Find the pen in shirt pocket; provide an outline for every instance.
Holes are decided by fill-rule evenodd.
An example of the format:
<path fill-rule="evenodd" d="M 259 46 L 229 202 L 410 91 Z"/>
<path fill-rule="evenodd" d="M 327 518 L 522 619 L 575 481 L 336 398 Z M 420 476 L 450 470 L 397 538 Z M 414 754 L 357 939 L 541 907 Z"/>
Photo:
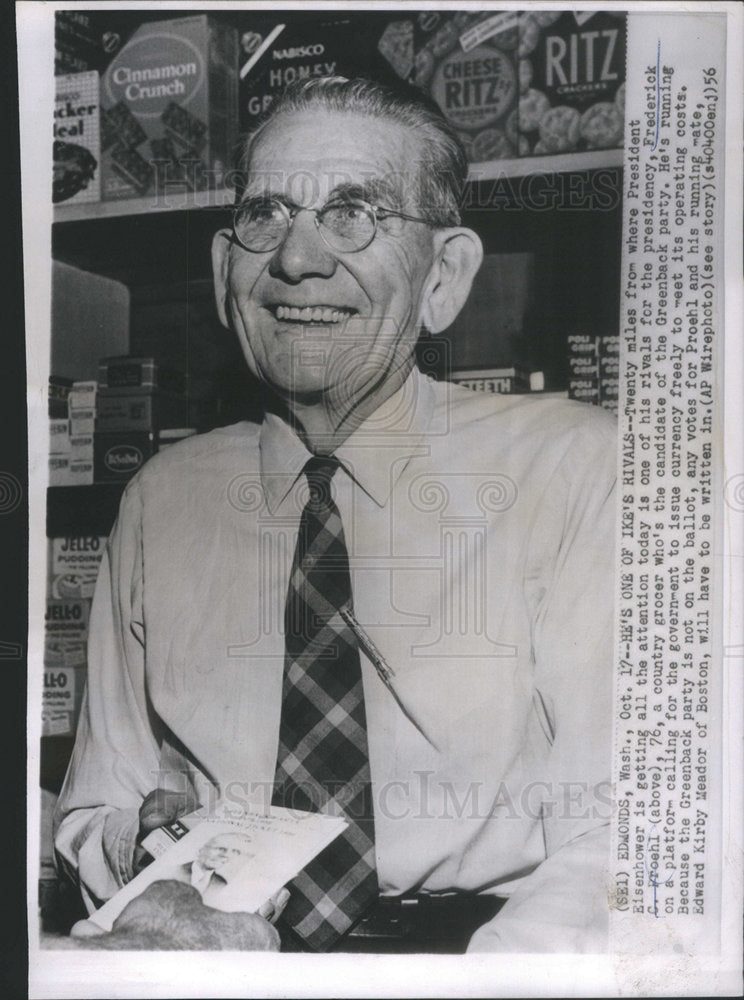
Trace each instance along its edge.
<path fill-rule="evenodd" d="M 341 616 L 354 633 L 357 639 L 375 668 L 382 681 L 391 688 L 391 679 L 395 674 L 378 649 L 371 638 L 358 621 L 348 605 L 339 608 Z"/>
<path fill-rule="evenodd" d="M 342 618 L 353 632 L 363 650 L 372 663 L 378 675 L 391 693 L 402 711 L 421 735 L 436 751 L 440 752 L 439 742 L 434 740 L 431 733 L 427 731 L 430 727 L 423 726 L 401 699 L 392 682 L 395 673 L 364 628 L 358 621 L 348 604 L 339 609 Z"/>

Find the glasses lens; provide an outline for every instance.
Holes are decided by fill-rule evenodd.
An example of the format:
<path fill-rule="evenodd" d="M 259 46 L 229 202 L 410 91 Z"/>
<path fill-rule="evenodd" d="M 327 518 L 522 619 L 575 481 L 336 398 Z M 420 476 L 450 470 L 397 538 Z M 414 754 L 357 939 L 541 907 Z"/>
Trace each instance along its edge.
<path fill-rule="evenodd" d="M 239 241 L 248 249 L 254 252 L 265 252 L 276 248 L 286 236 L 288 225 L 287 214 L 280 202 L 269 199 L 261 199 L 245 203 L 234 212 L 234 230 Z"/>
<path fill-rule="evenodd" d="M 323 237 L 330 247 L 339 251 L 351 252 L 362 249 L 370 243 L 375 233 L 375 217 L 370 207 L 364 204 L 351 201 L 332 202 L 325 206 L 318 215 L 318 223 L 322 230 Z"/>

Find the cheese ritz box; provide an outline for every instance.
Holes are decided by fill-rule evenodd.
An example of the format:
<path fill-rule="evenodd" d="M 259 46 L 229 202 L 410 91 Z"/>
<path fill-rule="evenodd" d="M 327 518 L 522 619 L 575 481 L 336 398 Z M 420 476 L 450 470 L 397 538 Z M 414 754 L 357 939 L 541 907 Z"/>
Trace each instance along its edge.
<path fill-rule="evenodd" d="M 622 147 L 625 81 L 625 12 L 532 10 L 528 11 L 411 11 L 400 9 L 386 26 L 377 44 L 378 50 L 398 75 L 421 88 L 433 98 L 461 138 L 471 163 L 617 147 Z"/>
<path fill-rule="evenodd" d="M 142 24 L 107 66 L 101 77 L 102 200 L 111 200 L 143 197 L 153 194 L 162 197 L 173 191 L 191 191 L 220 187 L 230 166 L 237 118 L 237 35 L 235 29 L 204 14 Z"/>

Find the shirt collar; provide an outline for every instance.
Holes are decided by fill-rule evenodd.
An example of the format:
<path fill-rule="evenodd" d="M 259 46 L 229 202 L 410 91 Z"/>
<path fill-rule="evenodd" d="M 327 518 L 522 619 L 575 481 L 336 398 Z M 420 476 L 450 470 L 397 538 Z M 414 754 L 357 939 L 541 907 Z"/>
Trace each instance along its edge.
<path fill-rule="evenodd" d="M 434 412 L 435 400 L 430 379 L 414 369 L 404 384 L 356 429 L 335 452 L 336 457 L 352 480 L 381 507 L 385 506 L 395 484 L 412 457 L 427 452 L 421 440 L 427 432 Z M 263 491 L 271 515 L 277 512 L 292 489 L 311 454 L 291 427 L 275 413 L 266 413 L 260 432 L 260 472 Z"/>

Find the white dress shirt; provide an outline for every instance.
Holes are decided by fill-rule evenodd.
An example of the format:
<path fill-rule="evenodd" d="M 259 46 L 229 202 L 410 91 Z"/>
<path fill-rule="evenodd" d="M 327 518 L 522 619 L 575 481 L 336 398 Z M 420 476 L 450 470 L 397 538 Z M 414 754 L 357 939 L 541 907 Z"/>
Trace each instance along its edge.
<path fill-rule="evenodd" d="M 332 481 L 349 551 L 356 617 L 395 674 L 389 690 L 364 651 L 361 655 L 374 800 L 378 876 L 382 893 L 473 891 L 509 896 L 509 903 L 472 939 L 471 950 L 600 951 L 606 947 L 611 718 L 616 442 L 614 420 L 596 407 L 523 395 L 492 396 L 433 381 L 414 371 L 404 386 L 355 431 L 335 453 L 342 464 Z M 285 421 L 270 413 L 260 426 L 245 422 L 184 441 L 155 456 L 128 485 L 101 569 L 90 620 L 89 679 L 73 757 L 58 806 L 56 844 L 64 864 L 77 873 L 89 905 L 107 898 L 129 879 L 140 803 L 153 788 L 191 782 L 204 803 L 219 794 L 238 801 L 269 803 L 276 761 L 284 659 L 283 606 L 307 484 L 301 471 L 310 454 Z"/>

